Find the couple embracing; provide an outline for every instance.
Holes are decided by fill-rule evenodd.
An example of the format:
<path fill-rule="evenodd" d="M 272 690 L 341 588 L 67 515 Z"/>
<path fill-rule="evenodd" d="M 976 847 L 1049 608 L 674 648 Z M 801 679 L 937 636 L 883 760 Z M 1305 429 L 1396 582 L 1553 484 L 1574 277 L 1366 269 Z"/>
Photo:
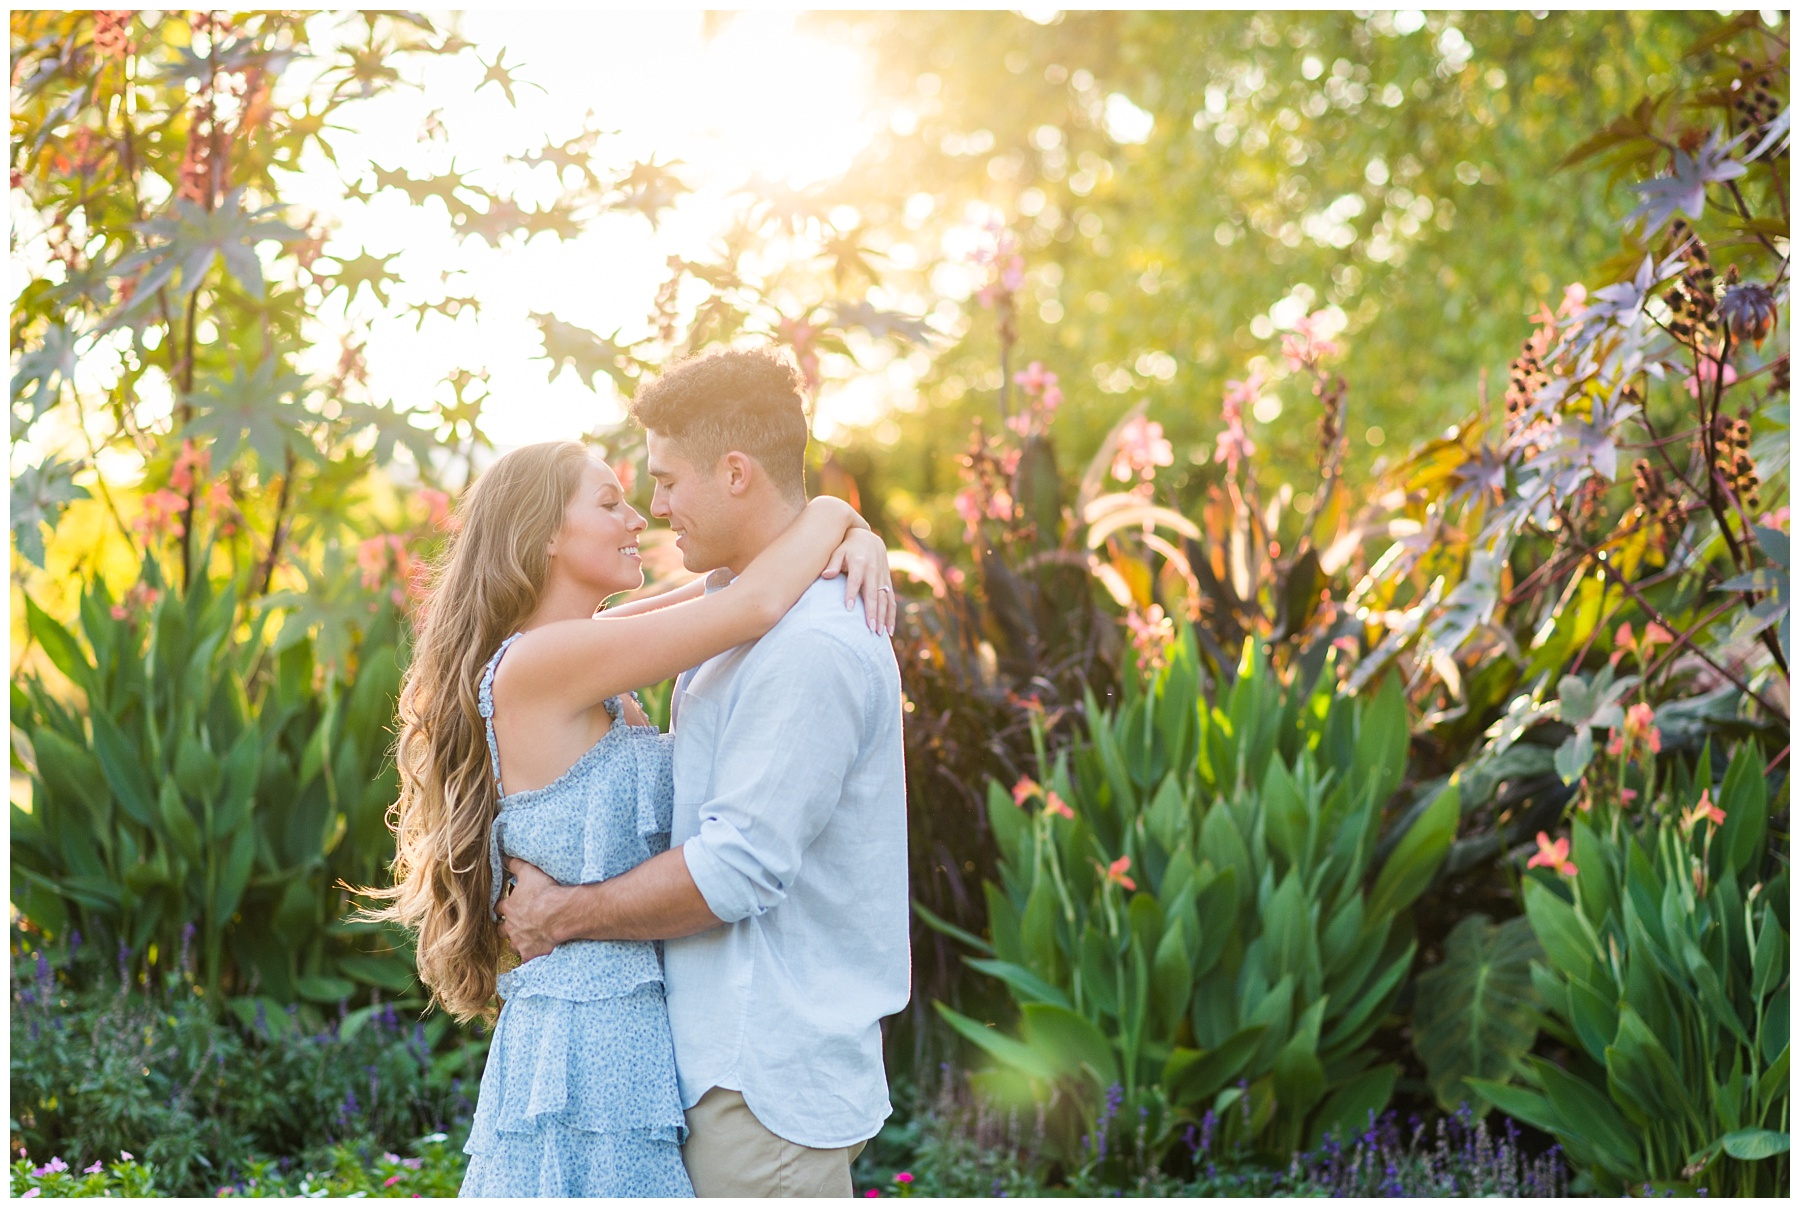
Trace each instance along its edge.
<path fill-rule="evenodd" d="M 441 1005 L 463 1019 L 500 1009 L 473 1119 L 464 1196 L 849 1196 L 851 1163 L 889 1113 L 878 1020 L 904 1006 L 910 987 L 900 683 L 889 640 L 896 614 L 883 544 L 846 503 L 803 496 L 806 424 L 796 373 L 773 353 L 731 350 L 686 361 L 637 394 L 631 413 L 646 428 L 654 514 L 669 521 L 688 569 L 708 574 L 687 587 L 593 615 L 604 599 L 642 584 L 637 538 L 645 526 L 610 469 L 575 442 L 525 446 L 498 459 L 460 502 L 460 526 L 437 573 L 401 696 L 395 881 L 381 914 L 416 931 L 419 975 Z M 631 691 L 676 676 L 669 736 L 648 725 Z M 503 973 L 509 945 L 523 960 Z"/>

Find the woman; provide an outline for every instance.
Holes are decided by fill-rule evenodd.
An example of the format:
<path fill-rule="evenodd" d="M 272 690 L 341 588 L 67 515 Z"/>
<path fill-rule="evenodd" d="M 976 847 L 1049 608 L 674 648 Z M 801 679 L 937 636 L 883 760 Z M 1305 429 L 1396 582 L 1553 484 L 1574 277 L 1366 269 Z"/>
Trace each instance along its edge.
<path fill-rule="evenodd" d="M 672 789 L 669 742 L 623 696 L 768 632 L 818 576 L 846 573 L 847 594 L 860 589 L 872 627 L 892 628 L 884 548 L 853 510 L 837 499 L 816 499 L 730 586 L 704 595 L 699 584 L 593 618 L 602 600 L 643 582 L 636 540 L 646 521 L 628 504 L 614 473 L 577 443 L 528 445 L 499 459 L 463 498 L 460 524 L 433 588 L 401 695 L 395 880 L 380 915 L 416 931 L 418 973 L 437 1001 L 460 1019 L 489 1015 L 496 993 L 504 1001 L 487 1060 L 469 1143 L 463 1195 L 691 1196 L 679 1150 L 685 1136 L 656 946 L 646 942 L 574 942 L 506 973 L 493 907 L 501 892 L 501 855 L 522 857 L 563 882 L 590 882 L 617 876 L 668 846 Z"/>

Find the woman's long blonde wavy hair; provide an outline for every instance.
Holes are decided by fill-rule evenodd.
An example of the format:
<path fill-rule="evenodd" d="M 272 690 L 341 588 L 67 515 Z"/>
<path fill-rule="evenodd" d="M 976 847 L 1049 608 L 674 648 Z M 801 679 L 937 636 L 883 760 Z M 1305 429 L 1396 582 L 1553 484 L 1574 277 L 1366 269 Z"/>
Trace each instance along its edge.
<path fill-rule="evenodd" d="M 539 603 L 549 568 L 548 544 L 560 530 L 589 453 L 576 442 L 547 442 L 519 448 L 499 458 L 463 496 L 458 506 L 459 527 L 437 565 L 397 704 L 400 726 L 395 751 L 401 792 L 388 817 L 396 839 L 392 887 L 365 891 L 387 903 L 364 916 L 400 924 L 415 932 L 418 976 L 441 1005 L 459 1019 L 490 1017 L 505 946 L 491 915 L 490 829 L 500 807 L 477 694 L 485 665 L 502 642 L 528 619 Z"/>

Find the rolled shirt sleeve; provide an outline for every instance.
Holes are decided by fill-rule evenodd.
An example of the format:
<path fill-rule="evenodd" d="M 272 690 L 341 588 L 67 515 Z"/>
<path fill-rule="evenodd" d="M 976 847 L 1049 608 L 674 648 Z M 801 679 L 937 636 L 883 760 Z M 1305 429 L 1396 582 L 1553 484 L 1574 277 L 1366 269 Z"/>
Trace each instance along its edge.
<path fill-rule="evenodd" d="M 682 847 L 688 870 L 710 910 L 726 924 L 763 914 L 782 903 L 800 870 L 806 850 L 829 821 L 867 731 L 872 689 L 865 659 L 854 657 L 841 637 L 828 631 L 811 630 L 795 634 L 781 657 L 755 667 L 755 706 L 733 709 L 716 734 L 711 795 L 699 806 L 699 829 Z"/>

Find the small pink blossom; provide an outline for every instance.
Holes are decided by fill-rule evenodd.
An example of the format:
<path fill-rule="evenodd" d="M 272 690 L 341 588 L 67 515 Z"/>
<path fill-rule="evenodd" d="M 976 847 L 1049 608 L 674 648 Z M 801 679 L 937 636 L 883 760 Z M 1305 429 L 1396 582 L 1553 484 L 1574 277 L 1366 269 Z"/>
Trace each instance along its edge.
<path fill-rule="evenodd" d="M 990 498 L 986 511 L 987 517 L 997 520 L 1010 520 L 1014 513 L 1014 501 L 1010 493 L 1003 489 L 996 489 Z"/>
<path fill-rule="evenodd" d="M 1129 856 L 1121 856 L 1104 869 L 1106 880 L 1110 883 L 1118 884 L 1126 890 L 1135 891 L 1137 887 L 1134 880 L 1127 875 L 1131 865 L 1131 860 Z"/>
<path fill-rule="evenodd" d="M 382 1187 L 391 1187 L 402 1180 L 404 1176 L 403 1174 L 396 1174 L 391 1176 L 383 1182 Z"/>
<path fill-rule="evenodd" d="M 1042 394 L 1045 389 L 1056 385 L 1058 378 L 1056 374 L 1045 369 L 1043 363 L 1033 360 L 1025 370 L 1014 373 L 1014 382 L 1022 388 L 1028 395 L 1035 396 Z"/>
<path fill-rule="evenodd" d="M 41 1195 L 41 1188 L 37 1187 L 31 1187 L 22 1193 L 19 1198 L 35 1198 Z"/>
<path fill-rule="evenodd" d="M 1172 465 L 1174 460 L 1172 444 L 1164 438 L 1162 425 L 1138 414 L 1120 432 L 1111 472 L 1114 478 L 1122 482 L 1130 482 L 1135 477 L 1147 482 L 1154 478 L 1156 467 Z"/>
<path fill-rule="evenodd" d="M 1168 649 L 1174 638 L 1174 621 L 1166 616 L 1161 605 L 1152 604 L 1146 614 L 1140 614 L 1134 606 L 1125 617 L 1132 644 L 1142 666 L 1148 669 L 1159 669 L 1165 664 Z"/>
<path fill-rule="evenodd" d="M 1684 384 L 1692 397 L 1698 398 L 1703 387 L 1710 388 L 1718 379 L 1720 362 L 1718 358 L 1703 355 L 1699 360 L 1696 374 L 1688 377 Z M 1738 375 L 1734 367 L 1727 362 L 1723 367 L 1723 384 L 1728 387 L 1738 381 Z"/>
<path fill-rule="evenodd" d="M 864 1192 L 864 1198 L 879 1198 L 881 1194 L 880 1190 L 875 1188 L 871 1188 Z"/>
<path fill-rule="evenodd" d="M 1315 364 L 1326 357 L 1335 356 L 1340 350 L 1339 345 L 1321 335 L 1324 316 L 1322 312 L 1304 316 L 1296 322 L 1292 335 L 1283 338 L 1283 355 L 1292 369 L 1298 369 Z"/>
<path fill-rule="evenodd" d="M 120 1150 L 120 1158 L 125 1161 L 135 1161 L 134 1155 L 127 1151 Z"/>
<path fill-rule="evenodd" d="M 184 535 L 185 524 L 182 518 L 187 508 L 187 501 L 182 494 L 165 488 L 151 493 L 143 498 L 144 511 L 134 523 L 141 536 L 148 540 L 164 535 L 178 538 Z"/>
<path fill-rule="evenodd" d="M 1567 837 L 1560 837 L 1552 843 L 1545 832 L 1540 831 L 1536 838 L 1539 850 L 1527 863 L 1527 867 L 1547 867 L 1557 874 L 1572 877 L 1576 876 L 1578 871 L 1577 866 L 1569 860 L 1569 841 Z"/>
<path fill-rule="evenodd" d="M 432 488 L 422 487 L 416 493 L 420 501 L 425 504 L 428 515 L 428 522 L 432 527 L 441 529 L 445 526 L 450 514 L 451 502 L 449 494 Z M 633 474 L 632 462 L 621 462 L 615 469 L 625 490 L 629 492 L 628 478 Z"/>
<path fill-rule="evenodd" d="M 1558 309 L 1557 314 L 1562 317 L 1579 317 L 1586 309 L 1587 291 L 1582 283 L 1573 283 L 1565 287 L 1563 300 Z"/>
<path fill-rule="evenodd" d="M 958 492 L 953 499 L 955 510 L 965 523 L 966 529 L 966 539 L 972 542 L 978 534 L 980 521 L 983 517 L 983 509 L 974 487 L 968 487 Z"/>
<path fill-rule="evenodd" d="M 1758 519 L 1758 523 L 1766 527 L 1785 531 L 1790 521 L 1790 510 L 1788 505 L 1783 505 L 1771 511 L 1763 513 Z"/>
<path fill-rule="evenodd" d="M 1045 802 L 1044 811 L 1047 815 L 1058 816 L 1071 820 L 1075 819 L 1075 814 L 1054 790 L 1047 790 L 1045 794 Z"/>
<path fill-rule="evenodd" d="M 1621 804 L 1628 806 L 1636 800 L 1639 795 L 1637 791 L 1629 788 L 1622 788 L 1619 793 Z"/>
<path fill-rule="evenodd" d="M 1014 804 L 1022 808 L 1028 800 L 1042 793 L 1041 785 L 1029 777 L 1021 777 L 1013 787 L 1011 791 Z"/>
<path fill-rule="evenodd" d="M 97 1159 L 93 1164 L 83 1170 L 84 1174 L 97 1174 L 102 1172 L 104 1168 L 103 1160 Z"/>
<path fill-rule="evenodd" d="M 894 1177 L 894 1181 L 903 1184 L 909 1184 L 914 1181 L 914 1177 L 909 1171 L 904 1171 L 897 1173 Z"/>
<path fill-rule="evenodd" d="M 170 481 L 175 490 L 185 495 L 192 490 L 197 475 L 203 478 L 209 470 L 210 450 L 197 448 L 191 440 L 184 440 L 170 474 Z"/>

